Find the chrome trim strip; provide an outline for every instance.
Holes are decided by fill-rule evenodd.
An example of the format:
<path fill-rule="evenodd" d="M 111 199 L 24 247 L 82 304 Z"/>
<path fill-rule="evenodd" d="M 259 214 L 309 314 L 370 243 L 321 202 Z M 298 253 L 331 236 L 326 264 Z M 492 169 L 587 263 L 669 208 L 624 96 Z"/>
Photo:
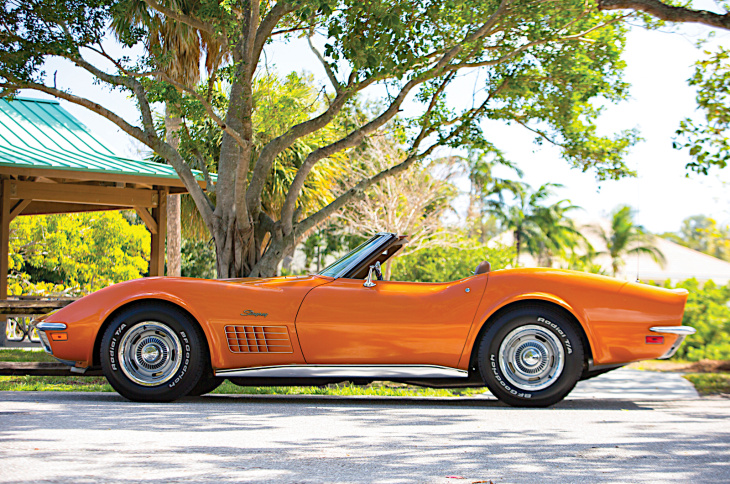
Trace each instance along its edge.
<path fill-rule="evenodd" d="M 64 323 L 53 323 L 41 322 L 36 324 L 37 330 L 42 331 L 61 331 L 67 329 L 67 325 Z"/>
<path fill-rule="evenodd" d="M 45 331 L 60 331 L 68 329 L 66 323 L 54 323 L 40 322 L 34 324 L 37 330 L 38 335 L 42 346 L 45 352 L 53 356 L 53 353 L 48 338 Z"/>
<path fill-rule="evenodd" d="M 687 336 L 693 334 L 695 334 L 696 330 L 695 328 L 688 326 L 673 326 L 669 327 L 651 327 L 650 331 L 654 332 L 663 333 L 675 334 Z"/>
<path fill-rule="evenodd" d="M 283 377 L 294 378 L 299 377 L 368 378 L 396 379 L 415 378 L 468 378 L 468 371 L 459 369 L 434 365 L 279 365 L 277 366 L 269 366 L 219 370 L 215 372 L 215 377 Z"/>
<path fill-rule="evenodd" d="M 673 326 L 671 327 L 654 327 L 650 328 L 650 331 L 659 333 L 672 334 L 676 334 L 677 336 L 676 340 L 666 353 L 657 358 L 659 359 L 668 359 L 674 355 L 686 337 L 695 333 L 696 332 L 695 328 L 687 326 Z"/>
<path fill-rule="evenodd" d="M 46 334 L 44 331 L 38 331 L 39 338 L 42 346 L 45 352 L 51 355 L 53 355 L 51 347 Z"/>

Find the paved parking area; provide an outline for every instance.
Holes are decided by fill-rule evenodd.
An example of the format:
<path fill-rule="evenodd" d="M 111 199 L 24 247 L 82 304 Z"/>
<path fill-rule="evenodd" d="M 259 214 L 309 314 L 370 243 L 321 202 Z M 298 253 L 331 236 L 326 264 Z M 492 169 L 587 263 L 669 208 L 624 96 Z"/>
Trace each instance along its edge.
<path fill-rule="evenodd" d="M 134 404 L 113 393 L 0 392 L 0 482 L 258 482 L 291 483 L 376 482 L 380 483 L 539 482 L 730 482 L 730 399 L 716 398 L 616 397 L 641 392 L 641 376 L 622 370 L 583 383 L 568 400 L 550 409 L 513 409 L 487 397 L 459 399 L 253 396 L 212 396 L 193 398 L 170 404 Z M 661 377 L 653 384 L 664 385 Z M 596 389 L 591 395 L 589 383 Z"/>

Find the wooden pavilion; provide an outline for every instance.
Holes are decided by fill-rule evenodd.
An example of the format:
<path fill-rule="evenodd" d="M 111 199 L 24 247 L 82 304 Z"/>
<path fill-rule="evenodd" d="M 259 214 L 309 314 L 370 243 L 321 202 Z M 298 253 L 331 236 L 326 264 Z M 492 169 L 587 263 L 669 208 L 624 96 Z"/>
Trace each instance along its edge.
<path fill-rule="evenodd" d="M 152 162 L 133 160 L 115 154 L 56 101 L 16 97 L 12 100 L 0 99 L 0 300 L 7 300 L 8 282 L 9 226 L 16 216 L 128 209 L 135 210 L 151 233 L 150 276 L 164 275 L 167 216 L 167 194 L 187 192 L 172 166 Z M 202 174 L 196 172 L 200 185 L 206 189 Z"/>

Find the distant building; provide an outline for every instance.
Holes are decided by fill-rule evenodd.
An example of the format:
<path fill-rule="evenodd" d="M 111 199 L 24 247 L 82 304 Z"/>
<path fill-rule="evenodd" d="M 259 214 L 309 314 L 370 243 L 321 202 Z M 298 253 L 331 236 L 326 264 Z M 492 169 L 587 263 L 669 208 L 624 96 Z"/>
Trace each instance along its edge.
<path fill-rule="evenodd" d="M 674 283 L 691 278 L 695 278 L 701 282 L 711 280 L 721 286 L 730 283 L 730 262 L 719 259 L 659 237 L 654 237 L 655 246 L 664 254 L 665 263 L 663 268 L 649 256 L 644 254 L 638 255 L 633 254 L 624 257 L 624 263 L 616 276 L 619 279 L 663 282 L 669 280 Z M 600 237 L 591 230 L 586 228 L 582 232 L 596 252 L 606 252 L 606 246 Z M 604 272 L 608 275 L 612 275 L 611 258 L 606 253 L 595 257 L 593 261 L 601 266 Z M 519 259 L 520 267 L 538 267 L 537 261 L 529 254 L 521 253 Z M 491 240 L 498 243 L 510 246 L 514 245 L 512 232 L 506 232 Z M 554 263 L 554 267 L 565 267 L 566 263 L 558 260 Z M 589 225 L 596 225 L 600 223 L 606 227 L 608 222 L 602 221 Z"/>

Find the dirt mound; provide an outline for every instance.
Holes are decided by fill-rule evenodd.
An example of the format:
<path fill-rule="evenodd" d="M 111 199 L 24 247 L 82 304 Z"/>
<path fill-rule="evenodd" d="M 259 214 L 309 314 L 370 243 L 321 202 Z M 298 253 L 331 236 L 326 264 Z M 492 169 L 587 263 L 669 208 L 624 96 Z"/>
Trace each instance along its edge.
<path fill-rule="evenodd" d="M 730 361 L 706 360 L 701 360 L 701 361 L 689 364 L 687 369 L 681 371 L 695 372 L 700 373 L 707 373 L 730 372 Z"/>

